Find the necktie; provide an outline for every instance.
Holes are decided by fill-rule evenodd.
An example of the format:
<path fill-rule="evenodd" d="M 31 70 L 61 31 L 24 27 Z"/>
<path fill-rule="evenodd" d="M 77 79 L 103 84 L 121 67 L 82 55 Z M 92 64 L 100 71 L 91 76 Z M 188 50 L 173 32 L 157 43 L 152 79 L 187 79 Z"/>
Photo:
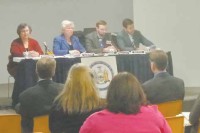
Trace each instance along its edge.
<path fill-rule="evenodd" d="M 103 42 L 102 38 L 99 38 L 99 44 L 102 49 L 103 47 Z"/>

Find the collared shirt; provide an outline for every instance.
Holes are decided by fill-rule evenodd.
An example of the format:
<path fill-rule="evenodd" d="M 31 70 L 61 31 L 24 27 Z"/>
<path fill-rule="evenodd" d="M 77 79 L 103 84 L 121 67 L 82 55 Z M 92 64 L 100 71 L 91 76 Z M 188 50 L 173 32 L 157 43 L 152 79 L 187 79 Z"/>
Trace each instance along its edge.
<path fill-rule="evenodd" d="M 39 77 L 38 83 L 39 82 L 45 80 L 52 80 L 52 78 L 50 79 L 43 79 Z"/>
<path fill-rule="evenodd" d="M 98 37 L 100 47 L 103 48 L 104 46 L 103 41 L 103 37 L 101 36 L 97 33 L 97 39 Z"/>
<path fill-rule="evenodd" d="M 132 44 L 134 45 L 134 40 L 132 36 L 133 35 L 128 34 Z"/>

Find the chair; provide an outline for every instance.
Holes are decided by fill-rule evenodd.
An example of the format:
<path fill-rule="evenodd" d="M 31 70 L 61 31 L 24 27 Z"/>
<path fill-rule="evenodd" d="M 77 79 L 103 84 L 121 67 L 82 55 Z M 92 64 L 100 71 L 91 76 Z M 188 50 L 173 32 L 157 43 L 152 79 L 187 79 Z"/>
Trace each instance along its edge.
<path fill-rule="evenodd" d="M 50 133 L 49 126 L 49 116 L 47 115 L 42 116 L 34 117 L 34 127 L 33 131 L 36 132 L 46 133 Z"/>
<path fill-rule="evenodd" d="M 96 28 L 85 28 L 84 27 L 83 32 L 85 36 L 90 33 L 96 30 Z"/>
<path fill-rule="evenodd" d="M 112 40 L 116 49 L 118 50 L 116 51 L 121 51 L 121 50 L 118 44 L 117 39 L 117 34 L 115 33 L 111 33 Z"/>
<path fill-rule="evenodd" d="M 1 114 L 0 117 L 0 133 L 21 133 L 21 116 L 18 114 Z"/>
<path fill-rule="evenodd" d="M 184 116 L 174 116 L 170 117 L 166 117 L 166 121 L 167 121 L 172 130 L 172 133 L 184 133 Z"/>
<path fill-rule="evenodd" d="M 200 133 L 200 126 L 198 129 L 198 133 Z"/>
<path fill-rule="evenodd" d="M 74 31 L 74 33 L 73 34 L 78 37 L 80 42 L 84 47 L 85 49 L 85 37 L 83 31 Z"/>
<path fill-rule="evenodd" d="M 177 100 L 175 101 L 171 101 L 163 103 L 157 104 L 158 106 L 159 111 L 163 114 L 164 117 L 174 116 L 180 114 L 182 112 L 183 102 L 182 100 Z"/>

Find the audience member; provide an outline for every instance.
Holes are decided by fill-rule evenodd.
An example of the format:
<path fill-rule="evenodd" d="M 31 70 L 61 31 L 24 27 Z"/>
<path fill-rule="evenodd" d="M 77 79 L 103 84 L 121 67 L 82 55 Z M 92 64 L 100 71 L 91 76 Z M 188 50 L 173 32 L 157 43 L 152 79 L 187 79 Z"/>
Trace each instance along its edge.
<path fill-rule="evenodd" d="M 119 46 L 120 50 L 125 51 L 131 51 L 139 49 L 140 44 L 144 44 L 143 45 L 148 47 L 155 48 L 155 45 L 150 41 L 143 36 L 140 31 L 136 30 L 135 30 L 133 21 L 132 20 L 127 18 L 128 19 L 124 19 L 122 23 L 123 27 L 123 29 L 120 33 L 119 32 L 117 36 L 118 48 Z"/>
<path fill-rule="evenodd" d="M 101 103 L 93 77 L 93 75 L 89 67 L 80 63 L 76 64 L 74 64 L 70 69 L 63 91 L 58 96 L 56 99 L 51 111 L 49 119 L 49 126 L 52 133 L 78 133 L 81 126 L 87 117 L 91 114 L 101 109 L 103 104 Z"/>
<path fill-rule="evenodd" d="M 65 55 L 70 53 L 71 54 L 76 55 L 80 55 L 80 53 L 85 52 L 85 49 L 80 42 L 78 38 L 79 37 L 77 37 L 73 35 L 74 29 L 74 23 L 72 21 L 64 20 L 63 22 L 62 20 L 61 27 L 61 35 L 58 36 L 54 38 L 53 45 L 53 51 L 55 55 Z"/>
<path fill-rule="evenodd" d="M 38 81 L 37 85 L 34 86 L 29 88 L 20 94 L 19 99 L 19 104 L 16 105 L 16 109 L 19 114 L 21 114 L 22 118 L 21 123 L 23 131 L 23 133 L 32 133 L 33 129 L 33 117 L 44 115 L 48 114 L 50 110 L 53 103 L 54 99 L 58 94 L 64 86 L 61 84 L 53 82 L 52 79 L 53 75 L 55 74 L 56 62 L 53 58 L 49 58 L 45 57 L 37 61 L 36 68 L 36 72 L 39 77 L 39 81 Z"/>
<path fill-rule="evenodd" d="M 189 120 L 191 124 L 192 124 L 190 133 L 198 133 L 199 124 L 200 114 L 200 95 L 199 95 L 194 104 L 192 108 L 189 116 Z"/>
<path fill-rule="evenodd" d="M 146 100 L 145 95 L 138 80 L 132 74 L 125 72 L 116 75 L 112 80 L 108 88 L 107 101 L 107 108 L 101 111 L 95 113 L 89 116 L 84 123 L 80 129 L 80 133 L 100 133 L 104 132 L 111 133 L 171 133 L 171 130 L 165 119 L 162 115 L 158 110 L 156 105 L 150 106 L 146 105 Z"/>
<path fill-rule="evenodd" d="M 116 49 L 113 45 L 111 39 L 111 35 L 106 34 L 107 30 L 107 23 L 103 20 L 101 20 L 96 23 L 96 31 L 92 32 L 85 36 L 85 43 L 87 52 L 94 53 L 111 52 L 115 52 L 116 50 Z"/>
<path fill-rule="evenodd" d="M 168 63 L 168 57 L 166 53 L 164 51 L 160 50 L 154 50 L 156 51 L 152 51 L 149 56 L 150 57 L 150 61 L 151 69 L 154 74 L 154 77 L 151 79 L 145 82 L 143 85 L 144 92 L 146 93 L 147 99 L 148 101 L 149 99 L 150 103 L 155 104 L 170 101 L 179 100 L 183 100 L 185 92 L 184 86 L 184 82 L 183 80 L 170 75 L 166 70 Z"/>
<path fill-rule="evenodd" d="M 12 41 L 10 51 L 11 55 L 9 57 L 9 62 L 7 66 L 7 69 L 10 75 L 12 75 L 15 79 L 17 67 L 18 63 L 13 62 L 13 57 L 21 57 L 25 56 L 22 54 L 27 53 L 29 57 L 30 56 L 35 57 L 40 55 L 44 53 L 43 52 L 39 44 L 35 39 L 31 38 L 30 33 L 31 35 L 32 30 L 30 26 L 29 25 L 25 23 L 21 23 L 17 28 L 17 34 L 20 36 L 16 39 Z"/>

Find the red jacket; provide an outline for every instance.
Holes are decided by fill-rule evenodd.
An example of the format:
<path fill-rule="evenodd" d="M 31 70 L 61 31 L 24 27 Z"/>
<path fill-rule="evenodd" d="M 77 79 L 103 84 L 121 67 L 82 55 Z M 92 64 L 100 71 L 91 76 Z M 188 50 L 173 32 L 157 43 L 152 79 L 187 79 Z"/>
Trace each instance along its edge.
<path fill-rule="evenodd" d="M 23 52 L 24 52 L 26 51 L 22 41 L 20 38 L 18 38 L 14 40 L 13 41 L 11 44 L 10 52 L 11 52 L 12 57 L 23 57 Z M 31 50 L 38 52 L 40 55 L 44 53 L 43 52 L 38 42 L 35 40 L 31 38 L 29 38 L 29 42 L 28 51 L 33 51 Z"/>

